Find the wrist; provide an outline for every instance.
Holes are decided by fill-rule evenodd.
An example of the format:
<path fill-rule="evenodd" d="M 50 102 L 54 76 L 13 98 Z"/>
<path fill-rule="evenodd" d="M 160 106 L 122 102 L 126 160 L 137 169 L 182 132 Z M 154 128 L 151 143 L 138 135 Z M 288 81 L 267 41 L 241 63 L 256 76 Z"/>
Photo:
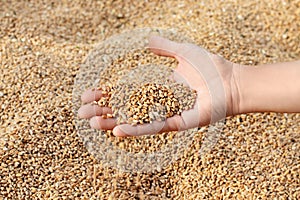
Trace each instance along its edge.
<path fill-rule="evenodd" d="M 263 96 L 259 94 L 257 88 L 261 86 L 258 79 L 257 74 L 257 70 L 256 72 L 257 67 L 238 64 L 234 64 L 233 71 L 233 75 L 231 83 L 232 87 L 232 104 L 233 115 L 243 114 L 246 113 L 255 112 L 257 107 L 256 103 L 260 101 L 262 101 L 258 99 Z"/>
<path fill-rule="evenodd" d="M 272 74 L 270 77 L 268 74 L 268 70 L 263 66 L 254 66 L 240 65 L 239 69 L 237 86 L 238 90 L 238 97 L 239 101 L 238 108 L 238 114 L 257 112 L 270 111 L 269 106 L 270 103 L 275 96 L 278 95 L 276 90 L 271 87 L 275 87 L 274 82 L 277 78 L 272 78 Z M 269 76 L 269 78 L 266 77 Z"/>
<path fill-rule="evenodd" d="M 239 64 L 233 63 L 232 74 L 230 81 L 230 97 L 228 101 L 228 116 L 241 114 L 241 113 L 243 109 L 241 106 L 241 95 L 240 82 L 241 70 L 243 70 L 243 66 Z"/>
<path fill-rule="evenodd" d="M 239 65 L 239 67 L 237 70 L 237 78 L 236 76 L 237 84 L 236 82 L 237 88 L 237 114 L 240 114 L 253 112 L 255 111 L 254 107 L 255 109 L 254 101 L 258 101 L 257 97 L 254 96 L 257 92 L 255 88 L 259 87 L 257 81 L 255 81 L 255 67 L 253 66 Z"/>

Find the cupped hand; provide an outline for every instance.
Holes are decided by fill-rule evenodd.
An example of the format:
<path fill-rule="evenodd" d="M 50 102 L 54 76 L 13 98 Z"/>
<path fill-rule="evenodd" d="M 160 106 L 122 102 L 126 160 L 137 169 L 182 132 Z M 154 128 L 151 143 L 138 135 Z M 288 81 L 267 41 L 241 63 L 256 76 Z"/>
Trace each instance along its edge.
<path fill-rule="evenodd" d="M 169 118 L 162 122 L 157 121 L 150 124 L 145 124 L 134 126 L 127 124 L 117 125 L 115 118 L 103 118 L 102 115 L 112 113 L 111 109 L 107 107 L 101 107 L 97 105 L 92 105 L 91 102 L 99 100 L 103 95 L 101 90 L 95 90 L 91 89 L 86 91 L 82 94 L 82 101 L 85 105 L 81 106 L 78 112 L 80 118 L 90 119 L 90 127 L 103 130 L 113 130 L 114 136 L 134 136 L 154 134 L 163 132 L 174 131 L 180 131 L 210 124 L 215 122 L 227 116 L 239 113 L 239 96 L 237 87 L 239 72 L 239 65 L 228 61 L 218 55 L 212 54 L 200 47 L 196 45 L 188 43 L 177 43 L 161 37 L 154 36 L 149 39 L 149 49 L 154 53 L 161 56 L 168 56 L 177 59 L 179 63 L 173 74 L 174 80 L 182 83 L 197 91 L 197 97 L 196 102 L 193 108 L 182 113 Z"/>

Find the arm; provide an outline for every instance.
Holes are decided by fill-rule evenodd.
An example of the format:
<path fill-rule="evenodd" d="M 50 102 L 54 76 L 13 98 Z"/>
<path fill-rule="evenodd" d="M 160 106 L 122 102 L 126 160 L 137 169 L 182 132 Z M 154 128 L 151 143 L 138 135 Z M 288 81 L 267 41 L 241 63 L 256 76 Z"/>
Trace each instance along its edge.
<path fill-rule="evenodd" d="M 209 124 L 212 120 L 212 113 L 215 113 L 213 122 L 226 116 L 245 113 L 256 112 L 300 112 L 300 61 L 272 64 L 257 66 L 243 66 L 230 62 L 219 56 L 213 55 L 203 49 L 192 44 L 182 43 L 178 43 L 159 37 L 151 37 L 149 44 L 150 50 L 158 55 L 175 57 L 179 63 L 174 72 L 184 78 L 190 87 L 199 91 L 194 108 L 184 112 L 179 116 L 174 116 L 159 124 L 159 130 L 153 124 L 145 124 L 136 126 L 132 126 L 128 124 L 117 124 L 116 118 L 102 118 L 102 114 L 113 113 L 110 108 L 90 104 L 90 102 L 99 100 L 103 94 L 98 90 L 88 90 L 82 96 L 83 103 L 87 103 L 78 110 L 79 117 L 90 119 L 90 124 L 92 128 L 108 130 L 112 129 L 115 136 L 135 136 L 170 131 L 184 130 L 195 127 Z M 213 97 L 208 87 L 208 83 L 216 91 Z M 174 79 L 177 79 L 174 74 Z"/>
<path fill-rule="evenodd" d="M 300 112 L 300 61 L 296 61 L 292 62 L 288 62 L 262 65 L 256 67 L 250 66 L 240 66 L 237 78 L 237 86 L 239 93 L 238 113 L 261 112 L 285 112 L 289 113 L 294 112 Z"/>

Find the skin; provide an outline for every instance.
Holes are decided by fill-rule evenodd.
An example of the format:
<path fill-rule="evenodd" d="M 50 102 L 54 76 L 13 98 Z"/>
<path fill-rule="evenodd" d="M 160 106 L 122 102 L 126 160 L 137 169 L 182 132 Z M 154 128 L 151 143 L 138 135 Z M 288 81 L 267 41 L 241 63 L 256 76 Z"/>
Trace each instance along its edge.
<path fill-rule="evenodd" d="M 238 77 L 239 99 L 240 99 L 239 106 L 237 113 L 266 112 L 293 113 L 300 113 L 300 59 L 299 61 L 287 62 L 254 66 L 241 66 Z"/>
<path fill-rule="evenodd" d="M 145 124 L 136 126 L 132 126 L 127 124 L 117 125 L 115 119 L 102 119 L 101 114 L 112 113 L 110 108 L 89 104 L 90 102 L 100 99 L 102 95 L 101 90 L 87 90 L 82 95 L 82 100 L 83 104 L 78 113 L 79 117 L 89 119 L 92 128 L 106 130 L 113 130 L 114 136 L 135 136 L 153 134 L 169 131 L 185 130 L 191 128 L 207 125 L 228 116 L 253 112 L 300 112 L 300 61 L 262 65 L 258 66 L 248 66 L 236 64 L 226 60 L 220 56 L 212 54 L 194 44 L 178 43 L 159 37 L 151 37 L 149 41 L 149 49 L 157 55 L 173 57 L 178 60 L 178 67 L 175 69 L 173 77 L 176 81 L 185 83 L 191 88 L 197 90 L 197 97 L 195 105 L 193 109 L 185 111 L 179 116 L 177 115 L 168 119 L 164 122 L 155 122 L 151 124 Z M 216 96 L 212 96 L 212 87 L 216 92 Z"/>

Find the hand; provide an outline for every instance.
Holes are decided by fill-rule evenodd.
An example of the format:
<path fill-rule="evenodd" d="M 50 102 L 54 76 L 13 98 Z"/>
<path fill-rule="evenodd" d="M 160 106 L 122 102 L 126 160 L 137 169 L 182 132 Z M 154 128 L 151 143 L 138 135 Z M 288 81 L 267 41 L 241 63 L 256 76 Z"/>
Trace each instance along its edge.
<path fill-rule="evenodd" d="M 155 122 L 148 124 L 133 126 L 126 124 L 117 125 L 116 119 L 112 118 L 107 119 L 103 119 L 101 115 L 113 112 L 109 107 L 100 107 L 96 105 L 87 104 L 82 106 L 78 111 L 79 117 L 90 119 L 90 124 L 92 128 L 105 130 L 109 130 L 113 129 L 114 136 L 133 136 L 160 133 L 170 131 L 180 131 L 195 127 L 207 125 L 217 121 L 227 116 L 237 114 L 239 110 L 239 97 L 236 80 L 238 79 L 239 65 L 235 64 L 224 59 L 223 57 L 209 53 L 204 49 L 193 44 L 185 43 L 178 43 L 156 36 L 149 39 L 149 49 L 157 55 L 175 57 L 179 63 L 178 67 L 174 71 L 173 78 L 178 82 L 186 84 L 191 88 L 197 90 L 197 97 L 195 105 L 192 109 L 183 112 L 180 116 L 176 115 L 163 122 Z M 88 103 L 101 98 L 102 94 L 100 90 L 89 90 L 83 93 L 82 98 L 82 103 Z"/>

